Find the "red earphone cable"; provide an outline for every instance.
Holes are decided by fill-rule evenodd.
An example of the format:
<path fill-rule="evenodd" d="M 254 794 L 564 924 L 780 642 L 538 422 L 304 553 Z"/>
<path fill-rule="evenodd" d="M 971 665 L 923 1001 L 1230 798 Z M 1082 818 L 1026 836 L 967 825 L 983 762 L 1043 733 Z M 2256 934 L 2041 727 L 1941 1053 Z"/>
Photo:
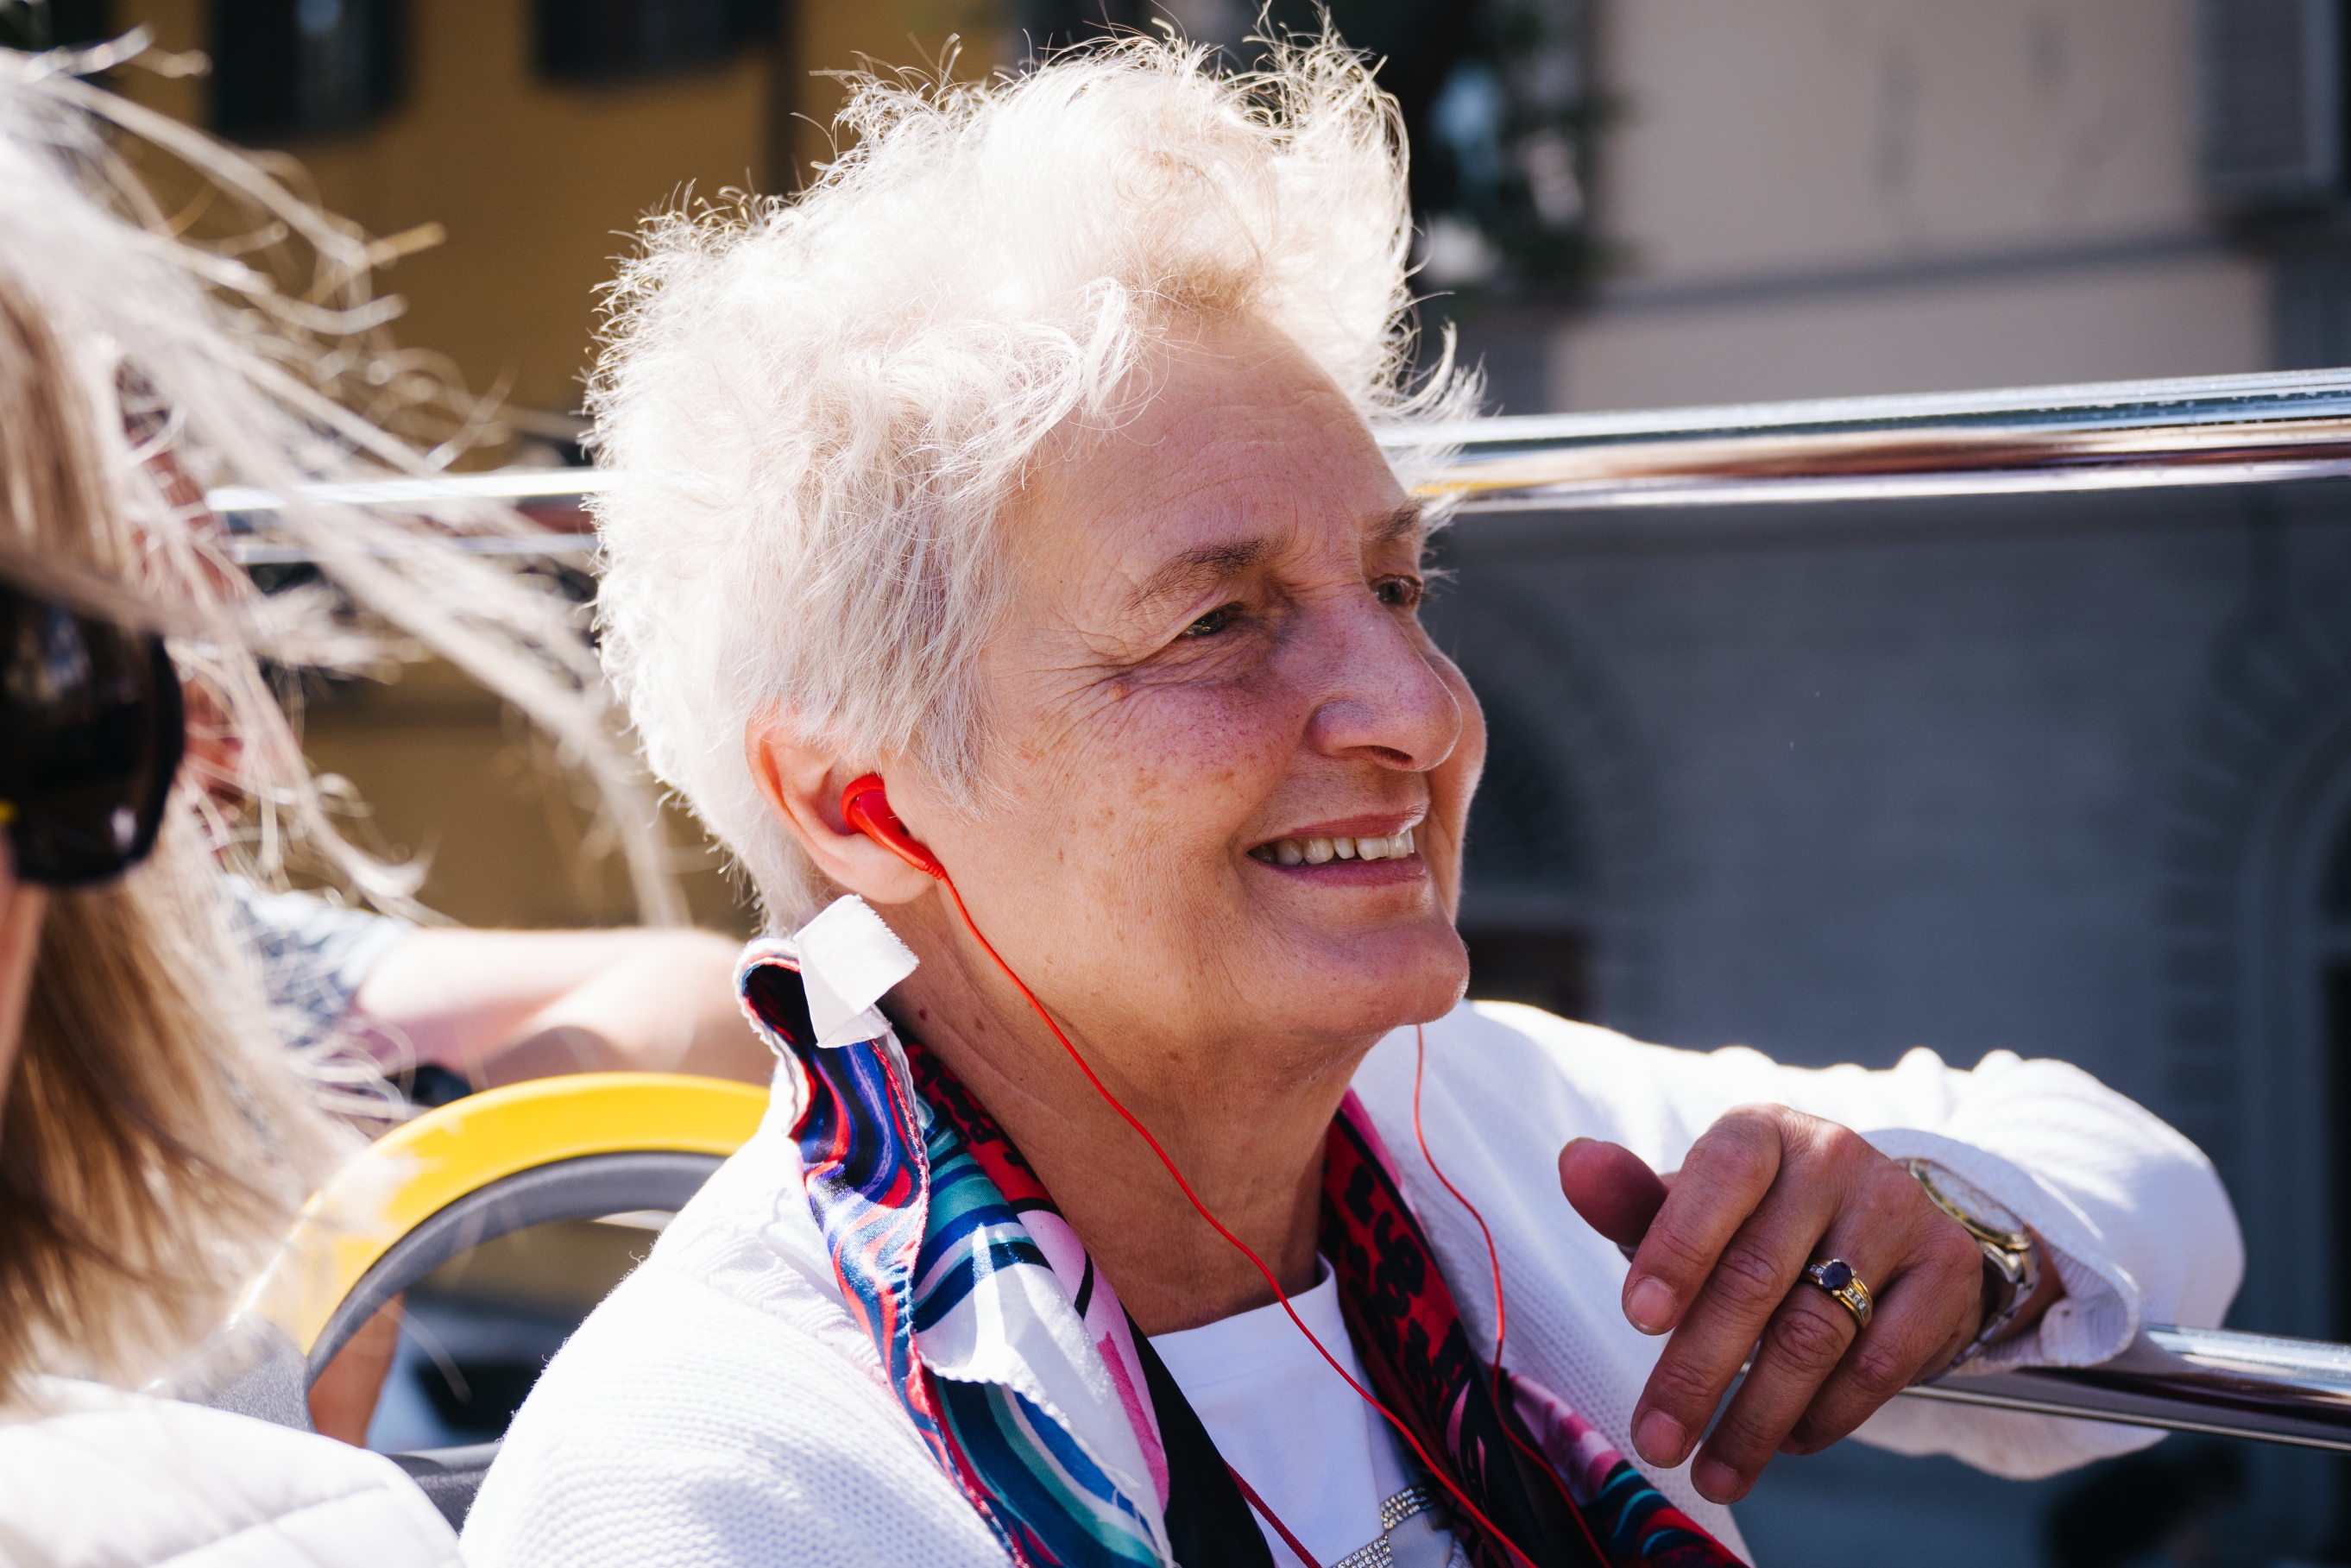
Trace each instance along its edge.
<path fill-rule="evenodd" d="M 1155 1136 L 1104 1085 L 1036 997 L 980 932 L 951 878 L 940 865 L 933 873 L 946 885 L 967 930 L 1045 1024 L 1095 1091 L 1148 1145 L 1196 1212 L 1224 1239 L 1240 1252 L 1258 1270 L 1295 1326 L 1336 1374 L 1401 1436 L 1430 1475 L 1437 1479 L 1479 1527 L 1516 1559 L 1532 1568 L 1537 1566 L 1491 1521 L 1435 1461 L 1421 1442 L 1396 1416 L 1352 1377 L 1305 1324 L 1270 1270 L 1252 1249 L 1225 1227 L 1199 1198 Z M 1286 1540 L 1290 1531 L 1278 1526 Z M 1499 1283 L 1499 1260 L 1494 1267 Z"/>
<path fill-rule="evenodd" d="M 1322 1568 L 1318 1560 L 1290 1531 L 1238 1469 L 1227 1463 L 1228 1472 L 1249 1505 L 1257 1511 L 1274 1530 L 1300 1560 L 1304 1568 Z"/>
<path fill-rule="evenodd" d="M 1492 1365 L 1494 1399 L 1499 1411 L 1502 1401 L 1500 1361 L 1507 1336 L 1507 1312 L 1498 1252 L 1489 1229 L 1480 1212 L 1446 1176 L 1428 1148 L 1422 1122 L 1422 1092 L 1426 1057 L 1425 1028 L 1416 1024 L 1416 1066 L 1413 1102 L 1413 1125 L 1421 1155 L 1446 1191 L 1468 1213 L 1479 1228 L 1489 1257 L 1495 1301 L 1496 1335 Z"/>
<path fill-rule="evenodd" d="M 1480 1210 L 1448 1179 L 1427 1145 L 1421 1112 L 1426 1051 L 1425 1030 L 1416 1025 L 1416 1069 L 1413 1100 L 1413 1126 L 1421 1155 L 1437 1179 L 1479 1226 L 1489 1256 L 1496 1309 L 1496 1339 L 1491 1367 L 1494 1404 L 1505 1434 L 1513 1446 L 1531 1458 L 1564 1494 L 1567 1490 L 1554 1466 L 1539 1451 L 1520 1437 L 1513 1427 L 1505 1410 L 1502 1385 L 1502 1354 L 1507 1333 L 1505 1294 L 1496 1244 Z M 1598 1562 L 1608 1562 L 1573 1494 L 1567 1493 L 1571 1511 Z"/>

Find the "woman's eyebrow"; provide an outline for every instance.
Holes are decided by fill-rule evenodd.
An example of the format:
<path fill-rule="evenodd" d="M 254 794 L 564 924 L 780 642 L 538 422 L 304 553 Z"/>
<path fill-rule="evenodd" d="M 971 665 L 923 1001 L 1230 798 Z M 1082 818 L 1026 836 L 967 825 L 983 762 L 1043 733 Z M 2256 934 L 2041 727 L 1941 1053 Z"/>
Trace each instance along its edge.
<path fill-rule="evenodd" d="M 1275 541 L 1261 536 L 1193 547 L 1174 556 L 1155 569 L 1129 598 L 1129 612 L 1142 612 L 1162 599 L 1192 594 L 1259 567 L 1275 551 Z M 1389 544 L 1413 536 L 1425 527 L 1424 508 L 1418 500 L 1409 500 L 1377 517 L 1366 527 L 1366 542 L 1373 545 Z"/>
<path fill-rule="evenodd" d="M 1139 611 L 1164 598 L 1189 594 L 1246 572 L 1262 563 L 1273 552 L 1273 541 L 1261 537 L 1195 547 L 1174 556 L 1155 569 L 1129 599 L 1129 611 Z"/>
<path fill-rule="evenodd" d="M 1367 530 L 1367 542 L 1374 544 L 1392 543 L 1408 538 L 1424 528 L 1425 511 L 1421 501 L 1411 499 L 1375 519 Z"/>

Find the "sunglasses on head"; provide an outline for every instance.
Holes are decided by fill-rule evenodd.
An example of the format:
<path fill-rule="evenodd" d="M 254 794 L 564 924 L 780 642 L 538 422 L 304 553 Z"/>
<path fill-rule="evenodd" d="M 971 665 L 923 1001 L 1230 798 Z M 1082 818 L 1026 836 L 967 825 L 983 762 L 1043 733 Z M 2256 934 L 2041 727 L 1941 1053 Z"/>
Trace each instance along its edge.
<path fill-rule="evenodd" d="M 0 821 L 10 839 L 16 879 L 65 888 L 110 881 L 142 861 L 153 847 L 185 743 L 181 683 L 160 635 L 122 627 L 0 581 Z"/>

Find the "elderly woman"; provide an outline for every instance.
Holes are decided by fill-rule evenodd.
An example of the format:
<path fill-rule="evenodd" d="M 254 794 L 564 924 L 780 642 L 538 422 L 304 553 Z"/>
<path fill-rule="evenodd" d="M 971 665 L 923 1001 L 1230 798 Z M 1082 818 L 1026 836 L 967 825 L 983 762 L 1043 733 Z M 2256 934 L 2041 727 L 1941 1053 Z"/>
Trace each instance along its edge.
<path fill-rule="evenodd" d="M 856 146 L 799 202 L 659 225 L 622 280 L 601 384 L 605 652 L 657 766 L 741 859 L 779 933 L 746 955 L 745 1002 L 782 1057 L 770 1118 L 552 1364 L 516 1423 L 466 1531 L 475 1563 L 1727 1563 L 1743 1552 L 1729 1510 L 1771 1458 L 1846 1436 L 2035 1476 L 2147 1440 L 2107 1428 L 1887 1400 L 1948 1366 L 2101 1360 L 2147 1319 L 2216 1322 L 2240 1268 L 2234 1222 L 2209 1165 L 2178 1134 L 2067 1065 L 1995 1055 L 1966 1072 L 1917 1051 L 1890 1071 L 1789 1070 L 1745 1050 L 1691 1055 L 1510 1007 L 1461 1006 L 1467 962 L 1451 921 L 1483 738 L 1477 699 L 1418 623 L 1431 514 L 1392 451 L 1475 395 L 1456 371 L 1405 382 L 1408 222 L 1394 113 L 1361 64 L 1329 42 L 1282 50 L 1261 75 L 1218 79 L 1180 45 L 1128 40 L 982 89 L 864 85 L 848 120 Z"/>

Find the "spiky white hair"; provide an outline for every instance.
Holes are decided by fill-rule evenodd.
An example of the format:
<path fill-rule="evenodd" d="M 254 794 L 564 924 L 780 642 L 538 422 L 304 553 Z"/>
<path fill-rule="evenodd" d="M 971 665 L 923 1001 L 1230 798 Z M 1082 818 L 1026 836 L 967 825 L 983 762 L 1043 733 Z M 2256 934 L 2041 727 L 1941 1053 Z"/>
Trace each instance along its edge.
<path fill-rule="evenodd" d="M 973 673 L 999 601 L 998 530 L 1013 488 L 1046 435 L 1071 421 L 1116 418 L 1147 392 L 1130 376 L 1148 344 L 1188 319 L 1241 314 L 1295 341 L 1377 427 L 1407 429 L 1459 416 L 1477 392 L 1449 360 L 1415 383 L 1407 267 L 1411 235 L 1401 124 L 1364 62 L 1330 37 L 1276 44 L 1257 70 L 1219 76 L 1203 48 L 1134 37 L 1061 55 L 1028 74 L 970 86 L 860 78 L 838 129 L 854 143 L 800 199 L 655 218 L 610 292 L 606 350 L 590 393 L 601 460 L 616 476 L 594 504 L 605 559 L 600 603 L 603 655 L 658 774 L 686 800 L 753 877 L 771 925 L 789 927 L 825 894 L 812 864 L 758 793 L 745 758 L 746 726 L 771 706 L 850 763 L 913 764 L 969 810 L 985 779 L 984 716 Z"/>

